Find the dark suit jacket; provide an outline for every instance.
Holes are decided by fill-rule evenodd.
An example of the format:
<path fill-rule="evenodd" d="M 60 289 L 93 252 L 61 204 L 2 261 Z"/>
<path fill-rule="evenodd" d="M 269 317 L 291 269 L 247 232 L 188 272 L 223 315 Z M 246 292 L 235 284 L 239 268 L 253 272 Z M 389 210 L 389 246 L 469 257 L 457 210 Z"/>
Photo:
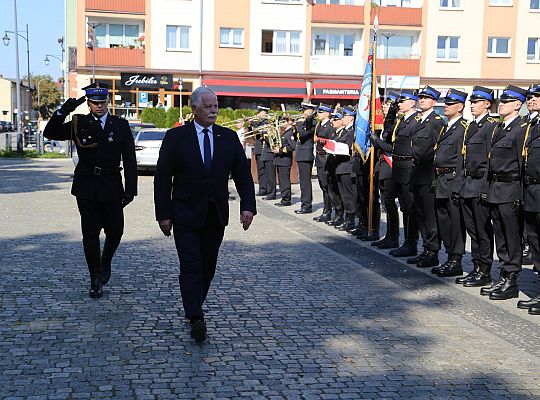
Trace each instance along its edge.
<path fill-rule="evenodd" d="M 431 185 L 433 178 L 433 168 L 434 148 L 435 144 L 445 125 L 444 120 L 433 110 L 420 125 L 422 128 L 418 130 L 412 139 L 412 144 L 413 166 L 411 174 L 411 182 L 415 185 Z"/>
<path fill-rule="evenodd" d="M 326 164 L 327 156 L 326 152 L 323 148 L 325 144 L 325 142 L 318 140 L 319 138 L 324 139 L 331 139 L 335 133 L 335 131 L 329 119 L 322 125 L 319 121 L 315 128 L 314 133 L 316 141 L 316 151 L 315 166 L 318 168 L 324 168 Z"/>
<path fill-rule="evenodd" d="M 315 126 L 314 117 L 311 117 L 305 120 L 297 122 L 296 126 L 298 134 L 298 140 L 296 148 L 296 160 L 301 162 L 304 161 L 314 161 L 314 136 Z"/>
<path fill-rule="evenodd" d="M 336 158 L 336 174 L 338 175 L 351 174 L 352 172 L 353 163 L 351 157 L 352 151 L 352 147 L 354 143 L 355 137 L 355 128 L 353 123 L 349 128 L 345 128 L 341 131 L 339 136 L 334 139 L 338 142 L 347 144 L 349 148 L 349 156 L 337 155 Z"/>
<path fill-rule="evenodd" d="M 540 124 L 536 118 L 530 124 L 528 137 L 526 142 L 526 146 L 528 155 L 524 170 L 524 175 L 540 180 Z M 528 184 L 524 183 L 524 210 L 528 212 L 540 213 L 540 184 Z"/>
<path fill-rule="evenodd" d="M 109 169 L 119 168 L 122 160 L 125 182 L 125 192 L 132 195 L 137 195 L 137 168 L 133 136 L 127 121 L 108 114 L 104 130 L 91 114 L 82 114 L 74 115 L 71 122 L 64 123 L 66 116 L 55 113 L 47 124 L 43 134 L 46 138 L 54 140 L 67 140 L 72 139 L 76 146 L 79 160 L 75 170 L 71 193 L 75 196 L 88 200 L 101 201 L 116 201 L 122 199 L 124 192 L 121 173 L 97 175 L 94 174 L 94 167 Z M 76 133 L 74 128 L 76 119 Z"/>
<path fill-rule="evenodd" d="M 205 220 L 209 200 L 214 202 L 221 222 L 225 227 L 228 223 L 229 214 L 228 197 L 228 180 L 231 173 L 240 197 L 240 210 L 245 211 L 250 211 L 256 214 L 256 206 L 253 182 L 244 151 L 235 132 L 229 129 L 213 124 L 214 147 L 210 174 L 205 169 L 200 150 L 194 123 L 192 122 L 183 126 L 171 129 L 166 134 L 162 144 L 154 179 L 154 190 L 155 212 L 157 221 L 172 219 L 174 225 L 196 229 L 201 228 Z"/>
<path fill-rule="evenodd" d="M 419 113 L 415 112 L 405 119 L 398 120 L 397 127 L 395 125 L 395 140 L 393 144 L 393 155 L 392 182 L 399 184 L 406 184 L 410 182 L 412 167 L 412 140 L 418 130 L 424 128 L 420 123 L 420 118 Z M 398 160 L 396 156 L 401 156 L 410 157 L 410 160 Z"/>

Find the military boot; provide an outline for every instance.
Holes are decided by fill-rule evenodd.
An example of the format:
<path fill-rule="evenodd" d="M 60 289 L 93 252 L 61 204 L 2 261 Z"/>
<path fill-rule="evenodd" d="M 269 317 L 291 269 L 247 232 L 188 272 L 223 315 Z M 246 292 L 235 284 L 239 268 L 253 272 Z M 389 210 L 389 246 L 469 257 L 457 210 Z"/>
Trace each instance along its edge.
<path fill-rule="evenodd" d="M 489 297 L 490 300 L 505 300 L 518 297 L 519 293 L 517 282 L 517 279 L 520 272 L 514 271 L 506 273 L 507 277 L 505 283 L 501 287 L 494 291 L 490 292 Z"/>

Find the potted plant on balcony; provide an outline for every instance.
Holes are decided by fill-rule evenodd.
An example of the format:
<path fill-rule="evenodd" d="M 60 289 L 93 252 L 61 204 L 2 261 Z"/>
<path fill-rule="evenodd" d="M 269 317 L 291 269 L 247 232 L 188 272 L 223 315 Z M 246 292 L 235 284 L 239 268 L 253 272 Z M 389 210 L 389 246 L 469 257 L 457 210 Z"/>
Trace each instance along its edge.
<path fill-rule="evenodd" d="M 143 49 L 145 48 L 145 36 L 143 35 L 134 40 L 134 48 Z"/>

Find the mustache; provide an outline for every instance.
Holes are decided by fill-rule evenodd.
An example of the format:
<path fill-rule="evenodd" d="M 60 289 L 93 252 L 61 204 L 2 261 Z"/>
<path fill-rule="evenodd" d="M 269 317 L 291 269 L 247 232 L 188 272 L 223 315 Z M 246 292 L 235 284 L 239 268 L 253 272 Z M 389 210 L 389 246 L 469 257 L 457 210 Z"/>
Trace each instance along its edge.
<path fill-rule="evenodd" d="M 219 115 L 216 113 L 212 113 L 207 116 L 209 117 L 216 117 Z"/>

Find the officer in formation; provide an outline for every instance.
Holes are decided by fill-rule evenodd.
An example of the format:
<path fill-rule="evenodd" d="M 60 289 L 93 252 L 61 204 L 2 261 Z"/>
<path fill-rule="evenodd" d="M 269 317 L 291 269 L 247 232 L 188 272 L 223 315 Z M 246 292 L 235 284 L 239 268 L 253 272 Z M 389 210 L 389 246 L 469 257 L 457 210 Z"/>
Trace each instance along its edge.
<path fill-rule="evenodd" d="M 313 199 L 311 177 L 314 159 L 314 144 L 315 120 L 315 113 L 316 105 L 309 103 L 302 103 L 303 114 L 303 118 L 298 120 L 296 124 L 297 143 L 296 144 L 296 158 L 298 169 L 299 180 L 301 196 L 301 205 L 300 209 L 295 210 L 295 214 L 308 214 L 313 212 L 312 203 Z"/>
<path fill-rule="evenodd" d="M 279 207 L 291 206 L 291 181 L 290 177 L 293 155 L 296 145 L 296 139 L 292 120 L 286 120 L 280 128 L 281 132 L 280 133 L 279 143 L 274 147 L 275 163 L 279 180 L 279 185 L 281 196 L 281 200 L 274 204 Z"/>
<path fill-rule="evenodd" d="M 127 121 L 109 114 L 107 109 L 109 98 L 106 86 L 98 82 L 84 88 L 90 113 L 73 115 L 70 122 L 64 123 L 65 119 L 85 100 L 84 96 L 79 99 L 70 98 L 53 114 L 44 131 L 44 137 L 53 140 L 73 140 L 77 148 L 79 160 L 75 170 L 71 192 L 76 198 L 81 220 L 83 248 L 90 276 L 90 297 L 97 298 L 102 297 L 102 287 L 107 284 L 111 276 L 112 260 L 121 240 L 124 226 L 123 208 L 132 201 L 137 194 L 137 171 L 134 141 Z M 102 229 L 105 234 L 105 243 L 101 251 L 99 235 Z M 121 174 L 121 162 L 124 170 L 124 187 Z"/>
<path fill-rule="evenodd" d="M 250 123 L 250 132 L 255 132 L 255 136 L 253 152 L 256 162 L 258 177 L 259 190 L 257 196 L 267 196 L 267 184 L 264 163 L 262 159 L 262 154 L 263 140 L 261 139 L 263 134 L 261 129 L 258 128 L 267 124 L 268 122 L 268 118 L 267 114 L 270 108 L 262 106 L 258 106 L 257 109 L 259 112 L 255 118 L 254 117 Z"/>
<path fill-rule="evenodd" d="M 322 214 L 313 219 L 318 222 L 329 222 L 332 218 L 332 204 L 330 198 L 329 191 L 328 174 L 326 168 L 327 153 L 324 149 L 327 140 L 332 138 L 335 132 L 330 119 L 330 115 L 333 111 L 331 107 L 328 105 L 321 103 L 318 108 L 317 113 L 317 123 L 314 130 L 314 138 L 316 142 L 315 149 L 315 165 L 317 169 L 317 177 L 320 188 L 323 194 L 323 207 Z"/>
<path fill-rule="evenodd" d="M 334 216 L 330 221 L 326 221 L 326 224 L 336 227 L 344 223 L 343 208 L 343 202 L 340 195 L 337 179 L 336 170 L 338 165 L 344 161 L 343 158 L 333 154 L 327 154 L 324 168 L 327 177 L 328 197 L 329 195 L 331 205 L 335 212 Z M 328 139 L 339 142 L 344 128 L 342 121 L 343 117 L 341 113 L 336 111 L 330 115 L 331 123 L 334 130 Z"/>

